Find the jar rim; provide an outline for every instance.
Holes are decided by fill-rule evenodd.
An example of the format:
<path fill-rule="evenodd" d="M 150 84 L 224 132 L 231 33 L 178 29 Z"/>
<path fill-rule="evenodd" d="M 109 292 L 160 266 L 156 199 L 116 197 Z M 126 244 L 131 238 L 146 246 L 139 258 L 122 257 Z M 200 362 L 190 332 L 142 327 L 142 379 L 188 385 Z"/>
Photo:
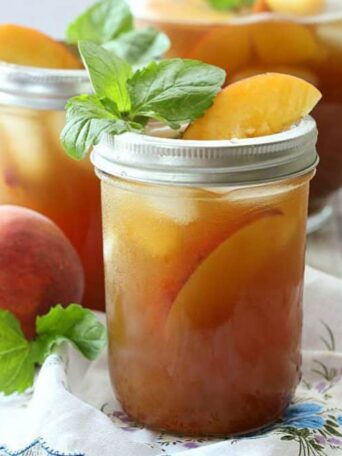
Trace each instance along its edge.
<path fill-rule="evenodd" d="M 180 185 L 247 185 L 280 180 L 304 174 L 315 168 L 318 162 L 318 158 L 316 150 L 317 134 L 316 122 L 309 115 L 296 125 L 285 131 L 277 134 L 255 138 L 207 141 L 162 138 L 135 133 L 127 133 L 115 136 L 105 135 L 101 138 L 100 143 L 92 150 L 91 159 L 95 167 L 106 174 L 138 181 L 162 183 Z"/>
<path fill-rule="evenodd" d="M 70 97 L 84 93 L 91 93 L 91 84 L 88 76 L 86 70 L 66 69 L 56 69 L 33 67 L 0 62 L 0 104 L 26 108 L 46 110 L 63 110 L 67 101 Z"/>
<path fill-rule="evenodd" d="M 256 14 L 250 14 L 242 16 L 230 17 L 221 20 L 189 19 L 184 17 L 175 19 L 169 17 L 165 18 L 161 16 L 151 14 L 151 11 L 145 9 L 146 1 L 135 2 L 135 0 L 128 0 L 136 18 L 142 20 L 149 20 L 165 22 L 170 24 L 203 25 L 211 26 L 228 25 L 246 25 L 255 23 L 275 21 L 286 21 L 301 24 L 306 24 L 311 25 L 328 23 L 340 20 L 342 20 L 342 8 L 340 0 L 328 0 L 328 10 L 314 15 L 300 16 L 289 14 L 271 12 L 267 12 Z"/>

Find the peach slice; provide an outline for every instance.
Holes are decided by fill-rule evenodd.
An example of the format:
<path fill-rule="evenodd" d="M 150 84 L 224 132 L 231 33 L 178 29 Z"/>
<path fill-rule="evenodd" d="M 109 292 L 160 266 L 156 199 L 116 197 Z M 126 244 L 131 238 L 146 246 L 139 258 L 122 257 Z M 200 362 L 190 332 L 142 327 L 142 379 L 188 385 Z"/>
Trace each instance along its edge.
<path fill-rule="evenodd" d="M 295 23 L 274 21 L 276 22 L 261 23 L 255 24 L 253 31 L 253 42 L 255 47 L 255 51 L 260 61 L 265 64 L 280 65 L 296 65 L 308 62 L 312 63 L 319 62 L 327 58 L 327 53 L 324 47 L 319 43 L 310 29 L 303 25 Z"/>
<path fill-rule="evenodd" d="M 253 11 L 254 13 L 269 12 L 270 10 L 267 0 L 256 0 L 253 6 Z"/>
<path fill-rule="evenodd" d="M 297 15 L 302 16 L 309 15 L 313 15 L 323 11 L 326 4 L 326 0 L 266 0 L 268 5 L 272 11 L 279 13 L 283 13 Z"/>
<path fill-rule="evenodd" d="M 229 236 L 200 263 L 178 294 L 170 311 L 166 324 L 169 331 L 174 327 L 188 325 L 203 329 L 209 329 L 225 323 L 233 311 L 234 307 L 243 296 L 246 285 L 251 279 L 267 262 L 272 255 L 286 245 L 289 237 L 293 236 L 293 230 L 283 226 L 284 221 L 280 210 L 270 210 L 253 221 L 246 222 L 243 226 Z"/>
<path fill-rule="evenodd" d="M 252 54 L 252 50 L 250 33 L 250 29 L 248 25 L 244 26 L 228 26 L 217 26 L 202 39 L 189 55 L 190 58 L 203 61 L 210 64 L 226 69 L 228 73 L 235 71 L 248 64 Z"/>
<path fill-rule="evenodd" d="M 315 87 L 303 80 L 289 75 L 274 73 L 268 73 L 248 78 L 230 85 L 221 91 L 216 98 L 212 107 L 205 113 L 203 117 L 195 121 L 188 127 L 183 136 L 184 139 L 209 140 L 256 137 L 274 134 L 289 128 L 312 110 L 321 98 L 321 94 Z"/>
<path fill-rule="evenodd" d="M 4 61 L 8 63 L 45 68 L 76 69 L 82 68 L 82 64 L 76 55 L 73 54 L 67 47 L 44 34 L 34 29 L 22 26 L 10 24 L 0 25 L 0 60 Z"/>

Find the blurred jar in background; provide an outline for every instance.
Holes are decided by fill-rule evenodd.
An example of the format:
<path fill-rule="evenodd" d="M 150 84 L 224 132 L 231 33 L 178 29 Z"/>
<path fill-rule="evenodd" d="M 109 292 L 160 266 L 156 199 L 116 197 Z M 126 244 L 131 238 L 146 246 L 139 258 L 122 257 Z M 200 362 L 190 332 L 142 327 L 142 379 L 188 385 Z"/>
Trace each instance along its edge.
<path fill-rule="evenodd" d="M 318 148 L 320 152 L 321 162 L 311 187 L 309 231 L 313 231 L 322 225 L 332 212 L 329 206 L 329 197 L 342 186 L 342 92 L 341 88 L 342 68 L 342 3 L 338 0 L 327 0 L 326 8 L 322 13 L 312 16 L 286 16 L 271 12 L 252 14 L 252 10 L 245 9 L 238 13 L 214 10 L 206 0 L 142 0 L 133 4 L 136 15 L 141 25 L 152 25 L 166 32 L 172 41 L 172 48 L 167 56 L 198 59 L 224 68 L 227 72 L 227 83 L 257 74 L 269 71 L 281 72 L 301 77 L 316 85 L 323 94 L 323 100 L 312 114 L 317 120 L 320 133 Z"/>
<path fill-rule="evenodd" d="M 76 248 L 81 258 L 85 270 L 86 282 L 84 306 L 104 310 L 104 287 L 101 230 L 100 199 L 100 188 L 92 167 L 88 159 L 77 162 L 66 156 L 59 142 L 59 136 L 65 122 L 64 106 L 69 97 L 82 93 L 88 92 L 90 88 L 87 75 L 84 70 L 67 70 L 34 68 L 0 63 L 0 204 L 11 204 L 23 206 L 39 211 L 53 220 L 64 232 Z"/>

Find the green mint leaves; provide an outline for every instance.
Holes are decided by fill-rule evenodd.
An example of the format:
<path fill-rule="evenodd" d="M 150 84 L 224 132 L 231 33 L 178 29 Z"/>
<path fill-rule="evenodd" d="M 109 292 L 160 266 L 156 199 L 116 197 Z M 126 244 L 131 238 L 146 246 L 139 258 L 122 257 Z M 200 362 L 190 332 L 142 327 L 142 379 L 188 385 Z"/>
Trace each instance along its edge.
<path fill-rule="evenodd" d="M 134 30 L 133 30 L 120 36 L 115 40 L 110 41 L 104 44 L 105 48 L 111 51 L 121 58 L 125 60 L 132 65 L 140 66 L 161 57 L 170 47 L 170 41 L 166 34 L 160 32 L 150 27 Z"/>
<path fill-rule="evenodd" d="M 130 131 L 141 132 L 150 118 L 161 121 L 176 129 L 184 122 L 189 122 L 201 117 L 210 106 L 225 80 L 225 71 L 217 67 L 192 60 L 172 59 L 159 62 L 152 62 L 143 68 L 135 72 L 129 64 L 102 47 L 90 42 L 80 42 L 79 47 L 81 55 L 90 77 L 95 95 L 83 95 L 70 99 L 66 107 L 67 113 L 66 124 L 61 134 L 61 142 L 68 155 L 76 159 L 81 159 L 86 155 L 90 147 L 98 143 L 102 134 L 107 133 L 115 135 Z"/>
<path fill-rule="evenodd" d="M 133 30 L 133 18 L 130 9 L 124 0 L 101 0 L 88 9 L 71 23 L 68 28 L 66 33 L 68 43 L 73 44 L 77 44 L 79 40 L 88 40 L 100 44 L 113 40 L 122 34 Z"/>
<path fill-rule="evenodd" d="M 0 392 L 6 395 L 23 392 L 33 384 L 36 365 L 42 364 L 48 355 L 60 344 L 65 341 L 71 342 L 87 359 L 94 360 L 99 356 L 106 343 L 106 332 L 104 327 L 92 312 L 73 303 L 66 308 L 59 305 L 51 309 L 47 315 L 37 318 L 36 325 L 37 338 L 32 341 L 26 340 L 18 321 L 10 312 L 0 309 Z"/>
<path fill-rule="evenodd" d="M 93 88 L 99 99 L 106 99 L 113 101 L 117 106 L 117 110 L 116 114 L 130 110 L 130 101 L 129 94 L 127 90 L 127 81 L 132 77 L 133 73 L 132 67 L 126 62 L 118 57 L 114 54 L 109 55 L 108 51 L 100 47 L 89 42 L 80 42 L 79 48 L 85 67 L 88 72 Z"/>
<path fill-rule="evenodd" d="M 227 10 L 240 8 L 245 7 L 249 7 L 253 5 L 255 1 L 256 0 L 207 0 L 212 7 L 218 10 Z"/>
<path fill-rule="evenodd" d="M 206 110 L 211 106 L 214 98 L 225 80 L 225 72 L 219 68 L 193 60 L 171 59 L 158 62 L 152 62 L 144 68 L 136 72 L 132 79 L 128 81 L 128 88 L 131 100 L 133 116 L 142 116 L 156 119 L 164 122 L 176 129 L 184 122 L 189 122 L 203 115 Z"/>
<path fill-rule="evenodd" d="M 125 0 L 101 0 L 82 14 L 67 28 L 66 35 L 67 42 L 71 44 L 76 44 L 80 41 L 88 41 L 107 46 L 105 47 L 132 65 L 140 65 L 162 56 L 170 48 L 170 42 L 167 36 L 163 33 L 148 27 L 144 29 L 134 29 L 133 18 L 131 11 Z"/>
<path fill-rule="evenodd" d="M 83 159 L 90 147 L 98 143 L 100 136 L 104 133 L 115 135 L 123 133 L 130 130 L 130 124 L 120 119 L 115 102 L 111 103 L 105 99 L 101 102 L 95 95 L 83 95 L 73 98 L 69 101 L 66 107 L 67 111 L 66 124 L 61 134 L 61 141 L 66 151 L 74 159 Z"/>
<path fill-rule="evenodd" d="M 34 376 L 34 364 L 32 361 L 32 356 L 30 344 L 25 338 L 22 332 L 19 324 L 15 317 L 9 312 L 1 310 L 0 313 L 0 391 L 7 395 L 17 392 L 22 392 L 32 385 Z"/>

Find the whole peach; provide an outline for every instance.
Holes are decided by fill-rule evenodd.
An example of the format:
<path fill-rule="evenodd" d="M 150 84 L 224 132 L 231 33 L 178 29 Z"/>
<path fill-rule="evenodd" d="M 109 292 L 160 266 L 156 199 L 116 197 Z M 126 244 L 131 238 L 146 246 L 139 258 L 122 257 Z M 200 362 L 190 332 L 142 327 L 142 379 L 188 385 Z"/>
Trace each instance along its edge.
<path fill-rule="evenodd" d="M 48 312 L 49 308 L 57 304 L 67 305 L 71 303 L 80 303 L 83 296 L 84 286 L 84 275 L 80 260 L 72 245 L 63 233 L 51 220 L 35 211 L 23 207 L 4 205 L 0 207 L 0 308 L 13 312 L 20 321 L 25 335 L 30 338 L 34 336 L 36 316 Z"/>

